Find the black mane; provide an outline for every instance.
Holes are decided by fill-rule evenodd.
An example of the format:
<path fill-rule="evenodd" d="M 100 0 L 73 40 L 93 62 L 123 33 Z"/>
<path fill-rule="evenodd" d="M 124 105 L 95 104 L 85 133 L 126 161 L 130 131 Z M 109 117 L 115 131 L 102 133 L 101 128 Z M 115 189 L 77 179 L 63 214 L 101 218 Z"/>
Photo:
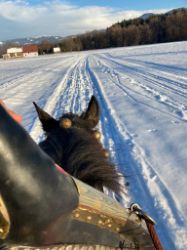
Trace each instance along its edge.
<path fill-rule="evenodd" d="M 97 137 L 99 134 L 95 127 L 99 120 L 99 106 L 95 97 L 93 96 L 86 111 L 79 116 L 72 113 L 65 114 L 58 120 L 56 120 L 40 108 L 34 103 L 44 130 L 46 133 L 46 139 L 39 144 L 42 149 L 50 156 L 52 157 L 54 161 L 70 174 L 88 184 L 102 191 L 104 186 L 118 194 L 120 191 L 120 186 L 119 181 L 120 175 L 116 170 L 114 166 L 109 159 L 106 151 L 102 146 Z"/>

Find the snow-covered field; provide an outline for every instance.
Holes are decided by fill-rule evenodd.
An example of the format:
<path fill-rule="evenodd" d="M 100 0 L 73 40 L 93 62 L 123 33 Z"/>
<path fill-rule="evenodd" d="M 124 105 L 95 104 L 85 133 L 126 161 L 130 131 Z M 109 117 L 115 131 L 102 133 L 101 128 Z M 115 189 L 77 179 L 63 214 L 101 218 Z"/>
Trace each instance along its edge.
<path fill-rule="evenodd" d="M 138 202 L 157 222 L 157 228 L 165 250 L 182 249 L 187 249 L 187 42 L 174 43 L 86 52 L 80 53 L 71 53 L 10 61 L 0 61 L 0 98 L 11 108 L 23 116 L 23 125 L 37 142 L 42 133 L 38 119 L 32 103 L 34 101 L 57 118 L 66 111 L 79 112 L 85 109 L 93 92 L 97 96 L 102 110 L 101 122 L 99 126 L 103 134 L 102 140 L 106 148 L 110 149 L 112 159 L 127 178 L 126 181 L 130 183 L 128 190 L 128 197 L 124 197 L 123 203 L 127 206 L 132 202 Z"/>

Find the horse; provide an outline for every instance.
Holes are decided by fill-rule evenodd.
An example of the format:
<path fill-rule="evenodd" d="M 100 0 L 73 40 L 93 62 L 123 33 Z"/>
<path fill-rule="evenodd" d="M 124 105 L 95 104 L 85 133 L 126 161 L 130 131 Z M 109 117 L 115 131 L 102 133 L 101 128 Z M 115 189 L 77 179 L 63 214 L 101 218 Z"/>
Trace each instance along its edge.
<path fill-rule="evenodd" d="M 100 141 L 101 133 L 96 129 L 100 116 L 100 109 L 99 104 L 95 96 L 92 96 L 86 110 L 79 115 L 72 113 L 65 113 L 57 120 L 38 106 L 35 102 L 33 103 L 36 109 L 40 121 L 45 134 L 45 139 L 39 143 L 40 148 L 52 158 L 54 162 L 63 168 L 67 173 L 89 185 L 103 192 L 104 192 L 104 187 L 118 194 L 121 192 L 121 187 L 120 182 L 121 174 L 116 169 L 113 163 L 110 161 L 108 152 L 103 147 Z"/>

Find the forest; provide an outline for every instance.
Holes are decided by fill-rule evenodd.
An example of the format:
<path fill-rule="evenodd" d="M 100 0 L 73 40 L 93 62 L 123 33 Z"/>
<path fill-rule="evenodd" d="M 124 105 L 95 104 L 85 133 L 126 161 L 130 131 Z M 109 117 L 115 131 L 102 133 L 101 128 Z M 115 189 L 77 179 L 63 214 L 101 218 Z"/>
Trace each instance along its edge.
<path fill-rule="evenodd" d="M 145 19 L 142 17 L 126 21 L 125 20 L 121 22 L 115 24 L 105 30 L 88 32 L 84 34 L 69 38 L 65 39 L 59 44 L 62 51 L 76 51 L 96 49 L 109 48 L 129 46 L 138 45 L 160 43 L 178 41 L 182 41 L 187 40 L 187 9 L 178 9 L 169 12 L 165 14 L 157 15 L 152 15 Z"/>

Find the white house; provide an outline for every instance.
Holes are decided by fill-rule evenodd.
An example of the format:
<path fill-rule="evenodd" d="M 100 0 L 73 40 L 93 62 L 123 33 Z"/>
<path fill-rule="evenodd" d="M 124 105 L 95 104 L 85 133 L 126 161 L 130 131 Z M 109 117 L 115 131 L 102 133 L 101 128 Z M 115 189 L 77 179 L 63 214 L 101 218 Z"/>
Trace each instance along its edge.
<path fill-rule="evenodd" d="M 7 49 L 7 54 L 5 54 L 3 55 L 3 59 L 9 59 L 18 58 L 22 58 L 23 56 L 23 48 L 19 48 L 15 47 L 16 48 L 11 48 Z"/>
<path fill-rule="evenodd" d="M 53 49 L 53 53 L 60 53 L 61 51 L 60 47 L 54 47 Z"/>

